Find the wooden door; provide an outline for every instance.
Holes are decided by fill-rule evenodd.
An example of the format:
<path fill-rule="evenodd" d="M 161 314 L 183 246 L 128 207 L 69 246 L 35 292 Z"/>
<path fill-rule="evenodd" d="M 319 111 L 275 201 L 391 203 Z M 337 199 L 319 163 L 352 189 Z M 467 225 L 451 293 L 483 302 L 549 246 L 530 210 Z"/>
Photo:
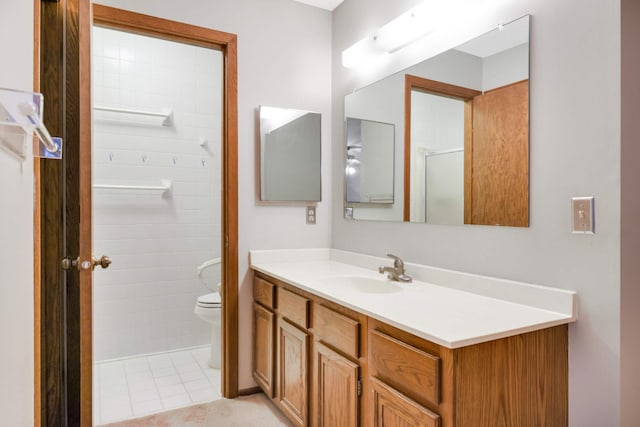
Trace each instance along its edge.
<path fill-rule="evenodd" d="M 274 365 L 274 338 L 275 330 L 274 320 L 275 314 L 256 303 L 254 303 L 254 328 L 253 371 L 253 378 L 269 398 L 273 398 L 274 386 L 273 377 Z"/>
<path fill-rule="evenodd" d="M 375 378 L 370 378 L 371 388 L 373 395 L 374 427 L 440 427 L 440 417 L 436 414 L 400 393 L 381 381 Z"/>
<path fill-rule="evenodd" d="M 318 426 L 325 427 L 358 427 L 358 392 L 359 366 L 320 343 L 317 343 L 314 361 L 315 376 L 317 391 L 316 402 L 318 414 Z"/>
<path fill-rule="evenodd" d="M 465 146 L 465 223 L 470 224 L 515 226 L 527 227 L 529 222 L 529 153 L 528 144 L 529 136 L 528 115 L 529 95 L 528 80 L 516 83 L 486 92 L 473 98 L 473 136 L 470 146 Z"/>
<path fill-rule="evenodd" d="M 307 426 L 308 402 L 308 353 L 309 343 L 308 334 L 293 325 L 283 318 L 278 318 L 278 347 L 279 351 L 278 358 L 278 386 L 277 399 L 280 407 L 294 424 L 300 426 Z"/>
<path fill-rule="evenodd" d="M 36 28 L 39 32 L 39 87 L 45 98 L 45 124 L 52 134 L 63 138 L 62 160 L 41 160 L 35 169 L 38 192 L 36 196 L 36 234 L 40 275 L 35 280 L 35 293 L 41 297 L 35 311 L 37 333 L 36 346 L 41 351 L 36 362 L 36 406 L 37 416 L 43 425 L 92 425 L 91 392 L 92 388 L 91 291 L 92 276 L 91 223 L 91 152 L 90 28 L 91 24 L 90 3 L 78 0 L 52 2 L 44 1 L 35 2 Z M 63 269 L 63 259 L 68 260 L 67 269 Z M 76 268 L 83 264 L 88 268 Z"/>

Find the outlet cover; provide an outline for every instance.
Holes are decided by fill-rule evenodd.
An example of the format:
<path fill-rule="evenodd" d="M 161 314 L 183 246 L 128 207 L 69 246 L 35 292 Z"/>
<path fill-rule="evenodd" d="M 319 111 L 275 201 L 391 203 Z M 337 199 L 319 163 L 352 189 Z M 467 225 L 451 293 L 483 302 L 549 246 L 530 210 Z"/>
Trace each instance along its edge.
<path fill-rule="evenodd" d="M 316 224 L 316 210 L 315 206 L 307 206 L 306 209 L 306 223 L 309 224 Z"/>
<path fill-rule="evenodd" d="M 579 234 L 594 234 L 594 197 L 572 197 L 572 233 Z"/>

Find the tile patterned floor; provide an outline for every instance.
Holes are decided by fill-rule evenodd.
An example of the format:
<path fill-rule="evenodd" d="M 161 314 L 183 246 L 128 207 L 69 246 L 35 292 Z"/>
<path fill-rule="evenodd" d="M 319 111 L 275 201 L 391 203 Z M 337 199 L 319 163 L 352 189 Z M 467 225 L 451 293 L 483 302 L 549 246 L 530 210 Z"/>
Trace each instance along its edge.
<path fill-rule="evenodd" d="M 142 416 L 199 403 L 220 399 L 220 370 L 210 368 L 207 364 L 209 356 L 209 346 L 171 352 L 96 363 L 94 367 L 94 391 L 93 395 L 94 415 L 94 425 L 98 425 Z"/>

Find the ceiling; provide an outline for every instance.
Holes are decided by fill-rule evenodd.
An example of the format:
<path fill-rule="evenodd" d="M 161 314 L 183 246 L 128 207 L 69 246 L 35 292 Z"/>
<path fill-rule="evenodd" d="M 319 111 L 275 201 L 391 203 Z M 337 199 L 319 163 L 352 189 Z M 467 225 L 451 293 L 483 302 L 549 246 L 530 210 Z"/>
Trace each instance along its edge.
<path fill-rule="evenodd" d="M 332 11 L 340 4 L 345 0 L 294 0 L 296 1 L 313 6 L 331 11 Z"/>

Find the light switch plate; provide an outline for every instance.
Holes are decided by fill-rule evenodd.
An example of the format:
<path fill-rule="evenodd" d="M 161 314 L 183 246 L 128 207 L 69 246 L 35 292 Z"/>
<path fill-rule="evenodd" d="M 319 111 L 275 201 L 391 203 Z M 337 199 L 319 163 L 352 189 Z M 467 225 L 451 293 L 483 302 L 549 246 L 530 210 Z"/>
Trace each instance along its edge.
<path fill-rule="evenodd" d="M 316 210 L 315 206 L 307 206 L 306 209 L 306 223 L 309 224 L 316 224 Z"/>
<path fill-rule="evenodd" d="M 353 220 L 353 208 L 351 207 L 346 207 L 345 210 L 345 219 L 352 220 Z"/>
<path fill-rule="evenodd" d="M 579 234 L 594 234 L 594 197 L 572 197 L 572 233 Z"/>

